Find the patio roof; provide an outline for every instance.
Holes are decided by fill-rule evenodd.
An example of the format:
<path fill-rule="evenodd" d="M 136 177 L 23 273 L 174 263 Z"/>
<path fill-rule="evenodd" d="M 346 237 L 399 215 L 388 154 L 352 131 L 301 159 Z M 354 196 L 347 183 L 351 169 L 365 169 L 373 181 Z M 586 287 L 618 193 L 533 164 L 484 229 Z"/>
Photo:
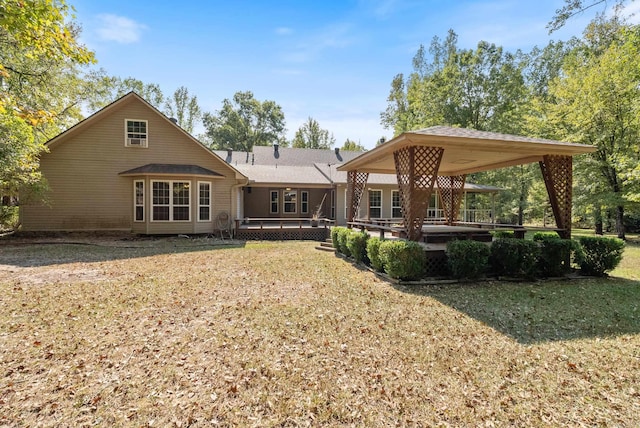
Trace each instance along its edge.
<path fill-rule="evenodd" d="M 149 164 L 142 166 L 118 173 L 120 175 L 124 176 L 145 175 L 190 175 L 199 176 L 224 177 L 222 174 L 196 165 L 172 164 Z"/>
<path fill-rule="evenodd" d="M 544 155 L 555 155 L 570 156 L 596 151 L 593 146 L 505 134 L 441 126 L 435 126 L 426 129 L 406 132 L 338 167 L 337 171 L 356 171 L 361 172 L 395 174 L 394 152 L 408 146 L 416 146 L 439 147 L 444 149 L 438 172 L 439 176 L 450 176 L 466 174 L 541 161 Z"/>

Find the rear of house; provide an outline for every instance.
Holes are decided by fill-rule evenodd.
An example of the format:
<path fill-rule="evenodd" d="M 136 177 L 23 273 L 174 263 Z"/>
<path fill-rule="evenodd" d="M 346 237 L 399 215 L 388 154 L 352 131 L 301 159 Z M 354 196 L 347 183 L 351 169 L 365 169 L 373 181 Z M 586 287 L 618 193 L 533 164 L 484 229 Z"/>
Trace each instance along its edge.
<path fill-rule="evenodd" d="M 200 143 L 172 121 L 133 92 L 123 97 L 47 143 L 48 151 L 41 156 L 41 170 L 49 186 L 46 203 L 21 206 L 21 222 L 24 231 L 128 231 L 145 234 L 212 233 L 216 228 L 216 216 L 224 211 L 234 217 L 242 202 L 240 187 L 247 182 L 247 178 Z"/>

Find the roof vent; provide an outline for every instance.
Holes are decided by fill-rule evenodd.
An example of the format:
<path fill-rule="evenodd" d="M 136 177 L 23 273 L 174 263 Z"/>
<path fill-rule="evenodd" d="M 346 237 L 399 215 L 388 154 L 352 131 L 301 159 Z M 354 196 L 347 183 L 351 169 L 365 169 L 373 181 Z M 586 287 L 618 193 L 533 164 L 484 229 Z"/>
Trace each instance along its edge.
<path fill-rule="evenodd" d="M 334 150 L 336 155 L 338 155 L 340 150 L 340 149 L 339 147 L 335 147 Z"/>
<path fill-rule="evenodd" d="M 177 125 L 178 121 L 177 119 L 172 117 L 173 118 L 169 118 L 170 121 Z"/>

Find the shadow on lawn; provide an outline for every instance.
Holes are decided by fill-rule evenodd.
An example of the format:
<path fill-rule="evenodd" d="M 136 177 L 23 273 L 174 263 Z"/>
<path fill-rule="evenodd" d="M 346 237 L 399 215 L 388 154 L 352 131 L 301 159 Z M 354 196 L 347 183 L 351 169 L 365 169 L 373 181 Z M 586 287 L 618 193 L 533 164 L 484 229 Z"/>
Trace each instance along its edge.
<path fill-rule="evenodd" d="M 410 288 L 409 292 L 433 298 L 484 323 L 524 344 L 585 338 L 597 338 L 640 333 L 640 281 L 633 281 L 619 278 L 586 278 L 568 281 L 554 281 L 538 283 L 522 283 L 492 282 L 436 287 Z"/>
<path fill-rule="evenodd" d="M 0 264 L 24 267 L 34 267 L 83 262 L 87 263 L 146 257 L 158 255 L 207 251 L 219 249 L 242 248 L 246 245 L 245 241 L 214 238 L 204 236 L 194 237 L 163 236 L 159 237 L 147 236 L 143 237 L 127 236 L 126 237 L 105 235 L 89 236 L 62 235 L 50 237 L 9 238 L 0 240 Z"/>

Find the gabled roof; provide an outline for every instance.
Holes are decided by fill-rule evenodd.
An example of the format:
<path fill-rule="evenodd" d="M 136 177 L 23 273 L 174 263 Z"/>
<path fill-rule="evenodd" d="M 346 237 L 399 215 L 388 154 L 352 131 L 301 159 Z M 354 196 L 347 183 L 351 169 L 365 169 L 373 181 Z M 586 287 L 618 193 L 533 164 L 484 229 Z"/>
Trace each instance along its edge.
<path fill-rule="evenodd" d="M 339 171 L 356 170 L 362 172 L 395 174 L 394 152 L 407 146 L 419 146 L 438 147 L 444 149 L 438 175 L 460 175 L 540 161 L 546 155 L 557 155 L 570 156 L 594 151 L 596 147 L 544 139 L 459 128 L 436 126 L 430 128 L 404 133 L 338 167 Z"/>
<path fill-rule="evenodd" d="M 363 154 L 363 152 L 296 148 L 278 148 L 278 155 L 272 146 L 254 146 L 254 152 L 215 150 L 216 154 L 242 172 L 252 183 L 266 185 L 322 185 L 347 184 L 347 172 L 337 170 L 340 165 Z M 368 185 L 397 185 L 396 175 L 371 173 L 367 181 Z M 465 190 L 477 192 L 495 192 L 502 189 L 496 187 L 465 183 Z"/>
<path fill-rule="evenodd" d="M 317 163 L 336 164 L 340 164 L 355 158 L 363 152 L 345 151 L 334 149 L 319 149 L 293 148 L 270 146 L 253 146 L 253 163 L 261 165 L 269 165 L 306 166 Z"/>
<path fill-rule="evenodd" d="M 85 129 L 95 122 L 121 107 L 135 100 L 142 103 L 157 115 L 172 126 L 181 133 L 189 140 L 199 146 L 211 156 L 219 157 L 215 153 L 157 109 L 143 98 L 132 91 L 124 95 L 118 99 L 61 133 L 44 144 L 50 149 L 54 149 L 58 145 L 64 143 L 68 138 Z M 243 179 L 248 179 L 228 162 L 226 166 L 235 172 L 236 178 Z"/>
<path fill-rule="evenodd" d="M 252 183 L 267 185 L 272 184 L 303 185 L 329 186 L 333 183 L 313 165 L 299 166 L 254 165 L 246 164 L 240 164 L 236 167 L 251 180 Z"/>
<path fill-rule="evenodd" d="M 171 164 L 149 164 L 118 173 L 123 176 L 130 175 L 147 175 L 151 174 L 166 175 L 191 175 L 219 177 L 223 177 L 223 175 L 214 171 L 195 165 Z"/>

